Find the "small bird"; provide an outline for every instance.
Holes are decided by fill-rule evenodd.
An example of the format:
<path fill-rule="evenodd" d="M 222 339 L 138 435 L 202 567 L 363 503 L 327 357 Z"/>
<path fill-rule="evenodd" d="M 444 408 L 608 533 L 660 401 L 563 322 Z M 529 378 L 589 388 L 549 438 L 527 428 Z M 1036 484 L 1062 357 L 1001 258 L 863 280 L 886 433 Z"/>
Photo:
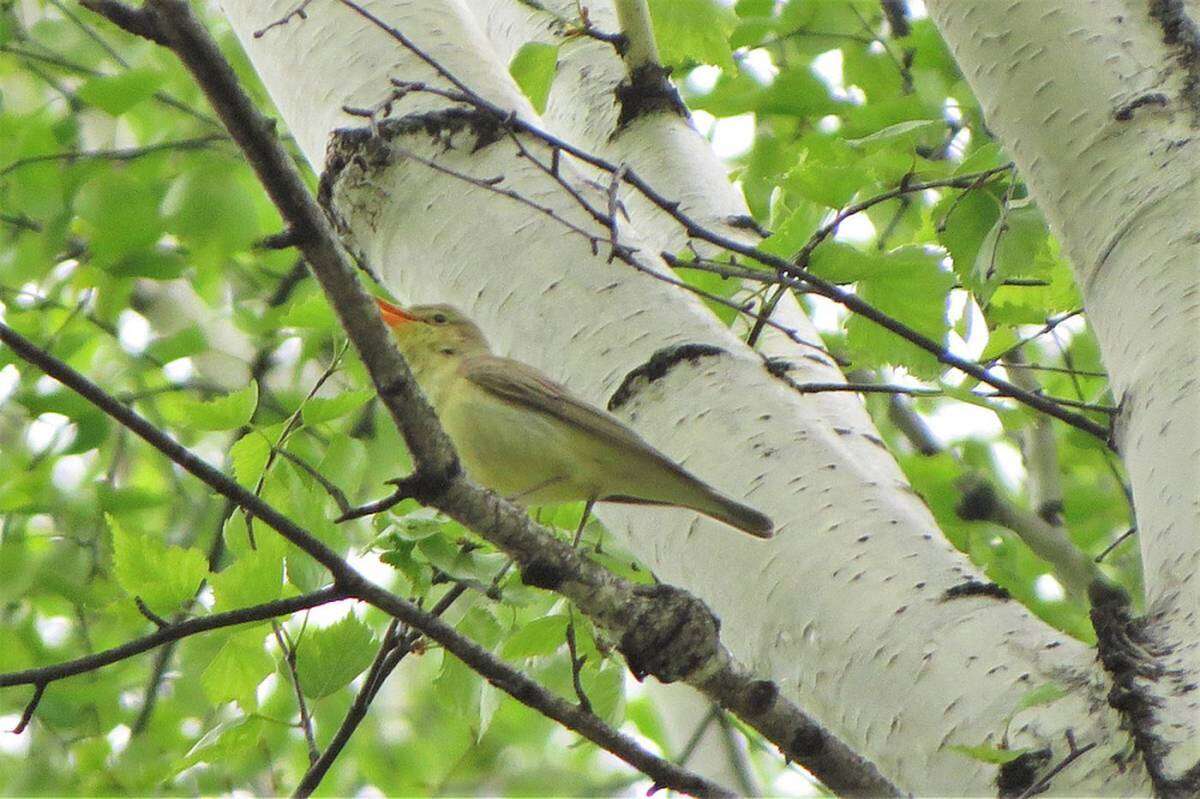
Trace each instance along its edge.
<path fill-rule="evenodd" d="M 590 405 L 527 364 L 493 355 L 480 328 L 462 313 L 449 305 L 426 305 L 403 308 L 377 298 L 381 312 L 413 374 L 455 446 L 466 473 L 476 482 L 514 501 L 531 505 L 598 501 L 687 507 L 761 539 L 773 535 L 773 524 L 769 517 L 717 491 L 665 456 L 611 414 Z"/>

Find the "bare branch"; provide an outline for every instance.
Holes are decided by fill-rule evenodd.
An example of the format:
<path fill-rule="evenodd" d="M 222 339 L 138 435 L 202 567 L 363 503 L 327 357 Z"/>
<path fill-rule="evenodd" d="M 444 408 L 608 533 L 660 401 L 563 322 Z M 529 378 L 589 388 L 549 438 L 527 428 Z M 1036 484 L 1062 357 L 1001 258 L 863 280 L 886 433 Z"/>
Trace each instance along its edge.
<path fill-rule="evenodd" d="M 167 624 L 151 634 L 112 648 L 53 665 L 0 674 L 0 687 L 23 685 L 46 685 L 55 681 L 101 668 L 137 655 L 167 643 L 204 632 L 272 618 L 319 606 L 346 598 L 348 594 L 334 586 L 314 592 L 240 609 L 198 617 Z M 7 329 L 0 328 L 0 334 Z"/>
<path fill-rule="evenodd" d="M 272 625 L 273 635 L 282 653 L 290 682 L 296 697 L 301 728 L 305 739 L 310 764 L 315 763 L 319 758 L 320 754 L 316 744 L 314 727 L 307 705 L 296 667 L 296 646 L 290 639 L 283 627 L 274 619 Z"/>
<path fill-rule="evenodd" d="M 171 151 L 187 151 L 207 148 L 216 142 L 229 141 L 229 137 L 223 134 L 210 134 L 202 137 L 162 142 L 136 147 L 95 150 L 74 150 L 24 157 L 9 163 L 0 170 L 0 178 L 29 165 L 51 161 L 99 160 L 122 161 L 131 161 L 153 154 Z"/>

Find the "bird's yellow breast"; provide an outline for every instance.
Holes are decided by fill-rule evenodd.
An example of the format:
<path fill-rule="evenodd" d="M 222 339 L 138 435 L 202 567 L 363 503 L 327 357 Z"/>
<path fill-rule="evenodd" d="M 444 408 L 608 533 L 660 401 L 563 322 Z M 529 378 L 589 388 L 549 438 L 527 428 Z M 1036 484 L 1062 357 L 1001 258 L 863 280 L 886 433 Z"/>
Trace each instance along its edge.
<path fill-rule="evenodd" d="M 594 444 L 556 418 L 511 404 L 464 379 L 459 379 L 445 395 L 437 410 L 443 426 L 453 442 L 466 472 L 473 480 L 503 496 L 530 505 L 586 500 L 600 493 L 601 482 L 596 469 L 620 464 L 599 464 Z"/>

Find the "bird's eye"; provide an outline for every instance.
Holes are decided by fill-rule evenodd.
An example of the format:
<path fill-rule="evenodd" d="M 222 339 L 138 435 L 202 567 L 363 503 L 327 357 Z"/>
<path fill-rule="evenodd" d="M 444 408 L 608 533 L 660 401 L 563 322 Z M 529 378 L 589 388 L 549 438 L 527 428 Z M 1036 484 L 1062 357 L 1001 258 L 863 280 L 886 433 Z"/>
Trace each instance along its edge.
<path fill-rule="evenodd" d="M 450 355 L 454 355 L 456 351 L 451 348 L 444 348 L 440 350 L 441 354 L 449 356 Z"/>
<path fill-rule="evenodd" d="M 439 313 L 433 315 L 432 318 L 433 323 L 438 324 L 445 324 L 448 320 L 445 314 Z"/>

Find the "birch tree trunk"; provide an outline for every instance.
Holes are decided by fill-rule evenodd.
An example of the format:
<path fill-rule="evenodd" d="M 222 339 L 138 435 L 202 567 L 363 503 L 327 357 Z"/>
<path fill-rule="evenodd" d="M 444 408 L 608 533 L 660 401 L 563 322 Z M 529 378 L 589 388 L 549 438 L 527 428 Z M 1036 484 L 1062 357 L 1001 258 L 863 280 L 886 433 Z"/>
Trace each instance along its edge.
<path fill-rule="evenodd" d="M 1132 482 L 1145 579 L 1147 644 L 1135 669 L 1117 679 L 1134 701 L 1129 720 L 1160 786 L 1183 781 L 1190 773 L 1192 790 L 1200 790 L 1200 563 L 1200 203 L 1200 10 L 1195 2 L 1011 2 L 931 0 L 929 8 L 984 107 L 989 123 L 1010 151 L 1071 260 L 1121 409 L 1115 437 Z"/>
<path fill-rule="evenodd" d="M 253 34 L 290 12 L 292 0 L 224 0 L 232 25 L 307 158 L 321 172 L 331 140 L 340 157 L 326 179 L 353 246 L 395 294 L 406 301 L 458 304 L 482 325 L 496 350 L 531 363 L 599 405 L 625 384 L 616 412 L 653 443 L 705 479 L 773 515 L 780 533 L 765 545 L 679 510 L 601 507 L 600 516 L 660 578 L 700 595 L 723 620 L 722 638 L 739 659 L 770 680 L 904 789 L 922 794 L 995 794 L 999 768 L 964 756 L 951 747 L 999 741 L 1022 696 L 1051 680 L 1072 688 L 1067 698 L 1019 712 L 1008 726 L 1008 745 L 1037 750 L 1033 765 L 1056 762 L 1067 752 L 1066 732 L 1094 748 L 1055 779 L 1057 792 L 1128 794 L 1147 791 L 1147 774 L 1106 700 L 1109 684 L 1091 649 L 1039 622 L 1015 602 L 947 592 L 978 577 L 968 561 L 948 544 L 883 447 L 857 398 L 798 395 L 765 370 L 759 354 L 749 349 L 689 294 L 592 249 L 610 235 L 549 175 L 516 147 L 550 164 L 551 152 L 533 139 L 494 133 L 429 93 L 411 92 L 390 109 L 398 123 L 379 127 L 391 146 L 390 158 L 370 144 L 366 122 L 343 114 L 343 106 L 370 107 L 390 96 L 390 78 L 448 86 L 428 65 L 368 20 L 339 4 L 321 4 L 256 38 Z M 713 226 L 742 209 L 715 159 L 681 117 L 655 113 L 616 130 L 612 92 L 626 72 L 610 47 L 586 39 L 566 44 L 547 117 L 539 119 L 506 72 L 513 46 L 546 34 L 548 23 L 524 2 L 379 1 L 363 5 L 407 36 L 473 91 L 554 132 L 630 165 Z M 1128 444 L 1131 469 L 1167 470 L 1181 509 L 1162 507 L 1152 517 L 1172 544 L 1146 562 L 1161 571 L 1195 565 L 1194 485 L 1185 482 L 1195 449 L 1196 414 L 1184 419 L 1187 393 L 1134 391 L 1144 377 L 1128 376 Z M 1153 343 L 1197 318 L 1194 260 L 1145 261 L 1192 277 L 1192 293 L 1175 294 L 1175 316 L 1126 318 L 1105 335 L 1124 336 L 1126 365 L 1141 373 L 1144 346 L 1164 365 L 1196 364 L 1179 337 L 1173 359 Z M 649 270 L 668 273 L 654 253 L 683 241 L 657 214 L 627 194 L 630 220 L 618 233 Z M 1169 611 L 1175 641 L 1197 643 L 1183 610 L 1196 585 L 1177 578 L 1171 591 L 1157 578 L 1156 607 Z M 584 181 L 597 175 L 564 157 L 560 174 L 578 194 L 603 208 L 606 192 Z M 721 348 L 674 359 L 630 382 L 625 379 L 661 349 L 694 342 Z M 1138 447 L 1159 433 L 1151 408 L 1174 409 L 1170 461 Z M 1150 251 L 1121 237 L 1106 251 L 1109 274 L 1114 263 Z M 1137 221 L 1161 220 L 1153 235 L 1170 240 L 1169 209 L 1153 204 Z M 1095 218 L 1107 210 L 1109 232 L 1120 202 L 1084 193 Z M 1102 279 L 1087 289 L 1092 313 L 1122 315 L 1091 292 L 1114 289 Z M 794 305 L 783 314 L 800 339 L 818 340 Z M 530 207 L 479 184 L 497 176 Z M 1070 119 L 1086 90 L 1074 85 L 1060 116 Z M 612 26 L 614 17 L 600 2 L 588 4 L 593 18 Z M 763 347 L 794 355 L 796 344 L 775 336 Z M 1180 647 L 1173 662 L 1189 669 L 1197 654 Z M 1154 505 L 1154 481 L 1140 489 L 1139 502 Z M 807 366 L 828 380 L 829 364 L 819 358 Z M 1075 231 L 1058 226 L 1069 247 Z"/>

